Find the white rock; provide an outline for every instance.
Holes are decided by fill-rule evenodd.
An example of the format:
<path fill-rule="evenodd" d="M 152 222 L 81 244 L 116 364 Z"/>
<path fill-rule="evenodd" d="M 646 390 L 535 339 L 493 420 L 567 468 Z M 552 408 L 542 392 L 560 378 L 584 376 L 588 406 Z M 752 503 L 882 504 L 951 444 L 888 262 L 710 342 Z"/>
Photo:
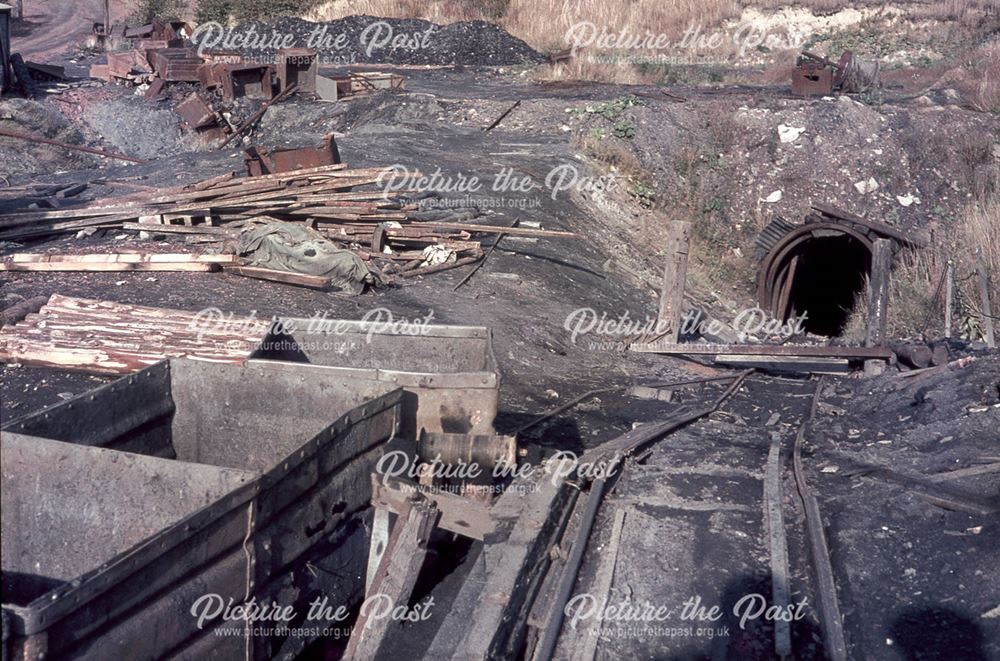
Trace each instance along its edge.
<path fill-rule="evenodd" d="M 864 180 L 854 183 L 854 187 L 862 194 L 867 194 L 875 191 L 880 187 L 874 178 L 870 177 L 866 181 Z"/>
<path fill-rule="evenodd" d="M 920 204 L 920 198 L 913 195 L 909 193 L 905 195 L 895 197 L 901 206 L 908 207 L 915 203 Z"/>
<path fill-rule="evenodd" d="M 775 203 L 781 200 L 783 196 L 782 190 L 776 190 L 763 199 L 764 202 L 771 203 Z"/>
<path fill-rule="evenodd" d="M 795 141 L 805 131 L 805 127 L 801 128 L 780 124 L 778 127 L 778 132 L 781 143 L 790 143 Z"/>

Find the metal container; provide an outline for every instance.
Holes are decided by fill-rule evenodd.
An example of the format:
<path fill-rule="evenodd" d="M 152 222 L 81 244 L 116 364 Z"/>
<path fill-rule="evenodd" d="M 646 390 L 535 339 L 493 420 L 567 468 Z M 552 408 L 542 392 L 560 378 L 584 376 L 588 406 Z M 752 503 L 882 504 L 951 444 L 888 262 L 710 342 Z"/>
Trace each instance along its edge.
<path fill-rule="evenodd" d="M 74 578 L 69 567 L 47 593 L 3 605 L 12 638 L 4 644 L 13 658 L 36 658 L 37 650 L 45 650 L 50 658 L 160 658 L 165 656 L 267 659 L 295 654 L 316 635 L 289 635 L 289 630 L 245 631 L 243 622 L 214 619 L 201 628 L 190 610 L 197 599 L 211 593 L 238 604 L 250 598 L 292 607 L 302 619 L 314 597 L 326 596 L 333 608 L 355 604 L 363 594 L 367 543 L 364 522 L 371 495 L 370 473 L 399 426 L 402 392 L 383 382 L 294 365 L 266 364 L 238 366 L 179 359 L 162 362 L 85 394 L 6 424 L 4 444 L 10 432 L 86 445 L 120 450 L 103 453 L 123 459 L 119 471 L 125 480 L 132 465 L 147 461 L 194 473 L 227 470 L 247 479 L 243 486 L 219 498 L 206 487 L 204 498 L 213 502 L 170 525 L 149 515 L 168 495 L 164 493 L 152 500 L 130 499 L 130 491 L 119 492 L 114 474 L 101 475 L 123 512 L 122 527 L 135 526 L 134 534 L 77 553 L 102 565 Z M 84 469 L 59 475 L 66 501 L 86 510 L 94 506 L 90 491 L 77 491 L 76 481 L 88 479 Z M 3 564 L 6 603 L 9 535 L 19 544 L 22 531 L 15 520 L 8 529 L 5 504 Z M 53 530 L 52 547 L 64 543 L 60 532 Z M 218 628 L 234 629 L 233 635 L 218 635 Z"/>
<path fill-rule="evenodd" d="M 493 424 L 497 411 L 499 392 L 499 379 L 490 330 L 485 327 L 438 325 L 414 325 L 406 330 L 389 322 L 283 318 L 270 332 L 250 357 L 250 365 L 262 361 L 305 362 L 351 378 L 373 379 L 401 387 L 405 390 L 401 436 L 416 440 L 420 431 L 471 434 L 493 434 Z"/>

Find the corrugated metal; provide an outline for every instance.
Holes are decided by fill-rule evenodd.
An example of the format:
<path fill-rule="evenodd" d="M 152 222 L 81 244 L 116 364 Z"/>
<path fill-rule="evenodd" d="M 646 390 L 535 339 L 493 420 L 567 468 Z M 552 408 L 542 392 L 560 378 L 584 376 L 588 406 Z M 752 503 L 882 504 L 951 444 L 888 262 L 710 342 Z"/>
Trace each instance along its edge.
<path fill-rule="evenodd" d="M 778 217 L 771 221 L 761 232 L 756 239 L 755 258 L 759 261 L 763 259 L 779 240 L 789 232 L 797 228 L 797 225 Z"/>

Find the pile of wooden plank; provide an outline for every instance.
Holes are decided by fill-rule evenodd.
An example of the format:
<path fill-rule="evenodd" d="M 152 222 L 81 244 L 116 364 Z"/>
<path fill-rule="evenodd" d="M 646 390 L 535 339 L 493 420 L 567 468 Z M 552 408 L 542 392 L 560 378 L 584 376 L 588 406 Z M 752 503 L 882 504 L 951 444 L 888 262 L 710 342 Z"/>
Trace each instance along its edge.
<path fill-rule="evenodd" d="M 237 237 L 242 223 L 255 219 L 305 223 L 326 237 L 354 251 L 365 261 L 380 260 L 386 272 L 418 275 L 473 262 L 484 256 L 479 242 L 471 239 L 473 231 L 551 237 L 574 237 L 570 232 L 471 225 L 463 223 L 418 221 L 412 214 L 418 207 L 399 196 L 413 191 L 399 191 L 394 197 L 374 188 L 386 168 L 351 168 L 341 163 L 252 177 L 237 177 L 234 172 L 188 185 L 147 190 L 74 207 L 51 210 L 27 210 L 0 215 L 0 240 L 38 239 L 88 228 L 121 229 L 160 234 L 175 233 L 186 234 L 192 242 L 224 242 Z M 442 264 L 428 259 L 424 252 L 431 245 L 448 251 L 448 259 Z M 56 266 L 33 269 L 58 270 Z"/>
<path fill-rule="evenodd" d="M 70 297 L 54 294 L 36 310 L 23 309 L 0 330 L 0 362 L 52 367 L 104 374 L 127 374 L 170 357 L 183 357 L 225 363 L 242 363 L 262 340 L 268 329 L 268 322 L 250 317 L 227 317 L 225 324 L 213 324 L 200 313 Z"/>

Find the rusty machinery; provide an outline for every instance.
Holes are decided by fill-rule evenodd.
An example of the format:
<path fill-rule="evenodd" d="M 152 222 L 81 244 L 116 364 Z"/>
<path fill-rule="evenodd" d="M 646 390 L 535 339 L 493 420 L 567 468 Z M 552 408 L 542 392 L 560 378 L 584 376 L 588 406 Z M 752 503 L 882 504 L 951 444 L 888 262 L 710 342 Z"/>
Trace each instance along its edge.
<path fill-rule="evenodd" d="M 802 54 L 798 59 L 792 75 L 792 93 L 798 95 L 830 95 L 836 89 L 847 92 L 852 90 L 844 89 L 844 84 L 853 71 L 857 70 L 857 61 L 852 51 L 845 51 L 837 63 L 829 59 L 804 50 Z"/>
<path fill-rule="evenodd" d="M 244 158 L 249 176 L 256 176 L 335 164 L 341 161 L 334 134 L 328 134 L 319 147 L 308 147 L 292 149 L 269 150 L 263 147 L 251 147 L 244 152 Z"/>

